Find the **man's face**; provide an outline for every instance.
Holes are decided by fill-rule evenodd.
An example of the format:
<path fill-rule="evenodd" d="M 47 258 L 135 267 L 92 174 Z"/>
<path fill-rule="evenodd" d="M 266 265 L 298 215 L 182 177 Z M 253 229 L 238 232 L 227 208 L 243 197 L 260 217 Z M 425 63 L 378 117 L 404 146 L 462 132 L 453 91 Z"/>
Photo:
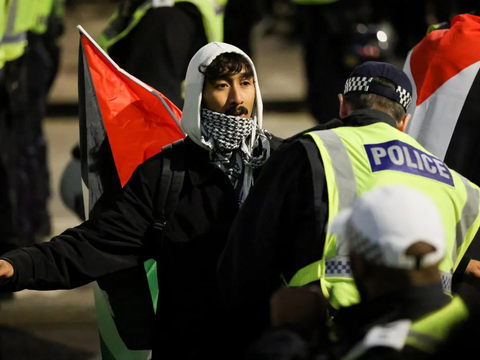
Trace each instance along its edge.
<path fill-rule="evenodd" d="M 209 110 L 228 115 L 232 115 L 251 118 L 255 101 L 255 89 L 253 77 L 247 77 L 244 70 L 236 75 L 227 75 L 215 80 L 213 83 L 205 79 L 205 86 L 203 92 L 203 106 Z"/>

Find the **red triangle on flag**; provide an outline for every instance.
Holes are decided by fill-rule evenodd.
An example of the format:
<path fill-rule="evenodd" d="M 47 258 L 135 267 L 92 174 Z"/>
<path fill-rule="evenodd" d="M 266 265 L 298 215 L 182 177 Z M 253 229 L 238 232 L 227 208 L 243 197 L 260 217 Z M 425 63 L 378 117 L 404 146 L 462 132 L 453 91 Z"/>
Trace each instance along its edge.
<path fill-rule="evenodd" d="M 417 91 L 417 106 L 426 100 L 446 82 L 466 68 L 480 60 L 480 17 L 466 14 L 456 16 L 452 20 L 450 30 L 437 30 L 430 33 L 413 49 L 410 60 L 410 67 Z"/>
<path fill-rule="evenodd" d="M 161 152 L 162 147 L 184 137 L 180 124 L 181 112 L 173 103 L 160 93 L 119 68 L 101 49 L 95 42 L 80 26 L 81 38 L 105 128 L 120 181 L 122 186 L 127 183 L 137 166 L 149 158 Z"/>

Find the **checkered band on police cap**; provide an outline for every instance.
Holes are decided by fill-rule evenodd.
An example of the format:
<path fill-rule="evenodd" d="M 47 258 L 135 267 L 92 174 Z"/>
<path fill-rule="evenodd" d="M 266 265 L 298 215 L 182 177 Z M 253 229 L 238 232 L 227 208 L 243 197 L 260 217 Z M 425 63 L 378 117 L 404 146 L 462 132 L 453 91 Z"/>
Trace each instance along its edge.
<path fill-rule="evenodd" d="M 372 93 L 386 97 L 400 104 L 406 112 L 412 101 L 412 86 L 410 81 L 406 74 L 401 70 L 390 64 L 381 62 L 366 62 L 354 69 L 345 83 L 344 95 L 353 92 L 359 92 Z M 379 77 L 385 78 L 393 82 L 396 86 L 396 90 L 372 80 Z"/>

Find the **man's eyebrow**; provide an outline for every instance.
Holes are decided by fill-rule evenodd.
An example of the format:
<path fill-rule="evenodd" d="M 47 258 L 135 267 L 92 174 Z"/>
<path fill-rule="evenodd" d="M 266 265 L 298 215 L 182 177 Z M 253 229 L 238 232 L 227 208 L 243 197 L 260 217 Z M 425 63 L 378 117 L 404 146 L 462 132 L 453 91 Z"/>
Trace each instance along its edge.
<path fill-rule="evenodd" d="M 225 74 L 211 80 L 212 83 L 222 80 L 226 80 L 225 81 L 231 78 L 237 74 L 231 75 L 233 74 Z M 241 79 L 253 79 L 254 77 L 254 75 L 243 72 L 239 73 Z"/>
<path fill-rule="evenodd" d="M 254 77 L 254 75 L 252 74 L 245 73 L 241 73 L 241 78 L 244 79 L 253 79 Z"/>

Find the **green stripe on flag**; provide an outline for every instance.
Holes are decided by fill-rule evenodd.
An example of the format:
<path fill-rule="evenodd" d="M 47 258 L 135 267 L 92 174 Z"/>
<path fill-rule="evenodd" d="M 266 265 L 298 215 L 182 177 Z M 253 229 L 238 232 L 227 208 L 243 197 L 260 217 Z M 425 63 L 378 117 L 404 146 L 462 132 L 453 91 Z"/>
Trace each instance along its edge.
<path fill-rule="evenodd" d="M 94 294 L 100 338 L 105 345 L 102 349 L 102 360 L 148 360 L 150 357 L 150 351 L 133 351 L 128 349 L 122 340 L 117 330 L 108 305 L 97 283 L 94 283 Z M 109 351 L 104 352 L 104 348 Z"/>

